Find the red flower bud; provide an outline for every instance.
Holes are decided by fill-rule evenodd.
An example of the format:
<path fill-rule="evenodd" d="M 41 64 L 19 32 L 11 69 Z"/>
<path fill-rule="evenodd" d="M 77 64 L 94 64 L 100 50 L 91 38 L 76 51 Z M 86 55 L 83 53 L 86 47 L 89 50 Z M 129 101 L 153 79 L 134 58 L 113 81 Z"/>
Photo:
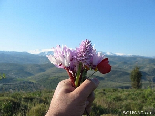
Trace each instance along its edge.
<path fill-rule="evenodd" d="M 107 63 L 109 63 L 108 58 L 106 58 L 102 60 L 97 66 L 99 72 L 103 74 L 108 73 L 111 71 L 111 66 Z"/>

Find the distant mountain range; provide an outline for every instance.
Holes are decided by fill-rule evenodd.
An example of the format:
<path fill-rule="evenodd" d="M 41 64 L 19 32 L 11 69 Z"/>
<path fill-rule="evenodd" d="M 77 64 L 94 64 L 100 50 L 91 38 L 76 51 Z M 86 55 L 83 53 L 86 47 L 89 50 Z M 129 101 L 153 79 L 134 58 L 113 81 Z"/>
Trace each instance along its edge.
<path fill-rule="evenodd" d="M 38 49 L 34 50 L 28 51 L 28 53 L 33 54 L 44 56 L 51 54 L 53 54 L 53 49 Z M 107 52 L 99 51 L 102 52 L 106 57 L 107 55 L 110 56 L 108 55 L 114 56 L 118 56 L 131 57 L 135 56 L 142 57 L 148 57 L 146 56 L 142 56 L 129 54 L 117 53 Z M 150 58 L 155 58 L 155 57 L 151 57 L 147 56 Z"/>
<path fill-rule="evenodd" d="M 27 54 L 27 53 L 41 56 L 45 56 L 51 54 L 53 54 L 53 51 L 55 50 L 51 49 L 38 49 L 34 50 L 31 50 L 26 52 L 22 52 L 10 51 L 0 51 L 0 53 L 10 54 L 14 53 L 15 54 L 23 53 Z M 100 51 L 98 52 L 102 52 L 103 55 L 108 56 L 116 56 L 131 57 L 138 57 L 151 58 L 155 58 L 155 56 L 146 56 L 136 55 L 128 54 L 118 53 L 106 52 Z"/>
<path fill-rule="evenodd" d="M 31 50 L 27 52 L 31 54 L 43 55 L 44 55 L 44 56 L 49 54 L 53 54 L 53 49 L 37 49 L 35 50 Z"/>
<path fill-rule="evenodd" d="M 65 70 L 56 68 L 53 64 L 50 63 L 48 59 L 45 55 L 49 54 L 53 54 L 53 50 L 41 50 L 41 52 L 38 50 L 36 54 L 31 54 L 27 52 L 20 52 L 0 51 L 0 74 L 6 74 L 6 78 L 0 81 L 0 92 L 3 91 L 9 91 L 10 89 L 15 90 L 20 90 L 24 91 L 26 90 L 30 91 L 37 90 L 43 88 L 50 89 L 54 89 L 59 81 L 63 79 L 68 78 L 68 76 Z M 130 88 L 130 73 L 132 69 L 136 66 L 139 66 L 143 76 L 142 75 L 143 87 L 145 88 L 149 85 L 155 83 L 155 58 L 150 58 L 139 56 L 131 55 L 115 54 L 107 52 L 103 52 L 109 60 L 109 62 L 112 67 L 112 69 L 110 73 L 103 75 L 98 72 L 94 74 L 95 75 L 91 77 L 97 77 L 100 81 L 100 88 Z M 91 70 L 88 74 L 88 75 L 92 74 Z"/>

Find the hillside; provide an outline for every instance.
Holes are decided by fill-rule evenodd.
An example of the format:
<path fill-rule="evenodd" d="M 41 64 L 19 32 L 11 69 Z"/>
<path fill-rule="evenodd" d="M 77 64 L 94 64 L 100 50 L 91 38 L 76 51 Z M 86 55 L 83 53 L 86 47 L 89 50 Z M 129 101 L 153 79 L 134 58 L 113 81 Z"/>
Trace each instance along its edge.
<path fill-rule="evenodd" d="M 10 89 L 14 91 L 15 90 L 30 91 L 30 90 L 34 91 L 40 89 L 54 89 L 59 81 L 63 79 L 68 78 L 68 76 L 65 70 L 56 68 L 53 64 L 51 64 L 45 56 L 43 56 L 35 55 L 23 52 L 0 52 L 0 72 L 1 74 L 5 73 L 6 74 L 6 78 L 0 81 L 0 91 L 10 91 Z M 144 88 L 151 84 L 155 81 L 155 59 L 136 56 L 129 57 L 121 56 L 113 56 L 109 55 L 108 57 L 112 68 L 111 72 L 105 75 L 100 74 L 99 72 L 95 73 L 92 77 L 97 77 L 100 81 L 100 88 L 130 88 L 130 79 L 129 77 L 130 73 L 134 66 L 139 66 L 141 71 L 143 75 L 142 79 L 143 85 Z M 89 71 L 88 75 L 89 75 L 94 72 Z"/>
<path fill-rule="evenodd" d="M 27 64 L 43 64 L 48 62 L 48 59 L 45 58 L 45 56 L 39 56 L 38 58 L 38 55 L 30 54 L 26 52 L 16 52 L 4 51 L 0 51 L 0 63 L 12 63 Z"/>

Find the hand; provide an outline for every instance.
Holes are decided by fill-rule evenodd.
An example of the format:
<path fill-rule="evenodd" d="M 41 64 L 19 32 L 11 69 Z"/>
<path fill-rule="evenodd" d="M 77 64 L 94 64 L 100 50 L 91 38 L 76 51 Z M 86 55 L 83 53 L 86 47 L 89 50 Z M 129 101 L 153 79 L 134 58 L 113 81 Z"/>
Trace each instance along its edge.
<path fill-rule="evenodd" d="M 99 81 L 95 78 L 92 79 L 86 79 L 80 86 L 75 89 L 71 84 L 70 79 L 67 79 L 62 81 L 58 84 L 54 94 L 48 111 L 46 115 L 47 116 L 82 116 L 80 115 L 84 114 L 85 109 L 88 111 L 86 112 L 90 112 L 92 103 L 94 101 L 95 97 L 93 92 L 97 87 L 99 83 Z"/>

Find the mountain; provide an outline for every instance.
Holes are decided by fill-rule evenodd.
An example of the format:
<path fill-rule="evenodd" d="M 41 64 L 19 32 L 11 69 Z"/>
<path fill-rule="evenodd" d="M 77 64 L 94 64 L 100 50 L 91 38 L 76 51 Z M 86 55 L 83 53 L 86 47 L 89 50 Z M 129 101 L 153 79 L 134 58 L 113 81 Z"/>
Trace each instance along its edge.
<path fill-rule="evenodd" d="M 0 80 L 0 91 L 9 91 L 10 89 L 14 91 L 16 90 L 29 91 L 34 91 L 40 89 L 53 89 L 56 87 L 57 83 L 63 79 L 68 78 L 68 76 L 65 70 L 63 69 L 56 68 L 54 65 L 49 62 L 46 56 L 47 52 L 40 52 L 44 54 L 32 54 L 25 52 L 12 52 L 0 51 L 0 74 L 6 73 L 6 78 L 2 80 Z M 143 86 L 144 88 L 148 86 L 150 84 L 155 82 L 155 59 L 153 58 L 149 58 L 138 56 L 131 56 L 117 55 L 113 54 L 112 56 L 109 52 L 109 54 L 105 56 L 108 57 L 110 65 L 112 66 L 112 69 L 110 73 L 103 75 L 99 72 L 95 73 L 92 77 L 97 77 L 100 81 L 100 88 L 130 88 L 130 78 L 129 78 L 131 70 L 136 66 L 139 66 L 143 76 L 142 75 Z M 92 71 L 88 71 L 88 76 L 92 74 L 93 73 Z"/>
<path fill-rule="evenodd" d="M 53 54 L 53 51 L 55 50 L 51 49 L 39 49 L 41 50 L 37 49 L 36 50 L 32 50 L 27 52 L 31 54 L 44 55 L 45 56 L 49 54 Z M 99 51 L 101 52 L 105 55 L 109 55 L 118 56 L 133 56 L 131 55 L 127 55 L 119 53 L 105 52 Z"/>
<path fill-rule="evenodd" d="M 51 54 L 53 54 L 53 50 L 54 51 L 51 47 L 51 49 L 39 49 L 28 51 L 28 53 L 37 55 L 44 56 Z M 97 52 L 101 52 L 103 55 L 108 56 L 117 56 L 130 57 L 135 57 L 133 56 L 142 57 L 151 58 L 155 58 L 155 57 L 144 56 L 136 55 L 129 54 L 117 53 L 107 52 L 99 51 Z"/>
<path fill-rule="evenodd" d="M 44 56 L 51 54 L 53 54 L 53 49 L 39 49 L 41 50 L 38 49 L 34 50 L 28 51 L 28 53 L 33 54 Z"/>
<path fill-rule="evenodd" d="M 0 51 L 0 63 L 12 63 L 27 64 L 41 64 L 49 62 L 47 58 L 44 57 L 46 56 L 39 56 L 35 54 L 31 54 L 27 52 L 22 52 L 8 51 Z"/>

